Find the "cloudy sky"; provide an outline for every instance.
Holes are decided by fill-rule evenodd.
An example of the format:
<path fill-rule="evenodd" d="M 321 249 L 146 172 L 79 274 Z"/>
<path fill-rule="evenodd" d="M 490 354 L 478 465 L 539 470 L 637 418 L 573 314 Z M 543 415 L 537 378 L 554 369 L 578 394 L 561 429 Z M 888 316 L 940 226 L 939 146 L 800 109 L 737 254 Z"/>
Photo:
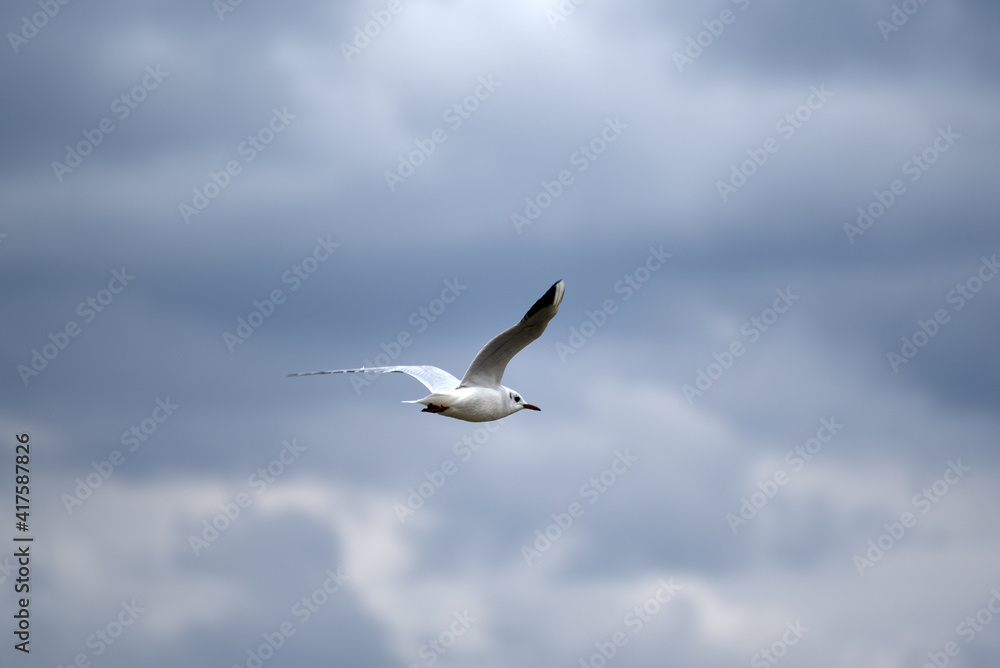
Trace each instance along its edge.
<path fill-rule="evenodd" d="M 5 665 L 46 666 L 773 666 L 996 666 L 1000 655 L 1000 493 L 998 192 L 1000 15 L 993 2 L 657 2 L 473 1 L 70 3 L 8 2 L 0 12 L 5 103 L 0 110 L 0 337 L 3 343 L 0 583 Z M 290 372 L 388 363 L 435 364 L 459 376 L 485 341 L 517 320 L 556 279 L 566 280 L 565 301 L 543 337 L 512 361 L 503 382 L 543 409 L 480 425 L 428 415 L 400 401 L 421 398 L 425 389 L 407 376 L 286 378 Z M 28 593 L 17 593 L 19 537 L 30 536 Z M 29 655 L 14 649 L 22 596 L 28 596 Z M 17 438 L 28 439 L 27 479 L 16 480 Z M 16 517 L 15 484 L 29 486 L 27 516 Z"/>

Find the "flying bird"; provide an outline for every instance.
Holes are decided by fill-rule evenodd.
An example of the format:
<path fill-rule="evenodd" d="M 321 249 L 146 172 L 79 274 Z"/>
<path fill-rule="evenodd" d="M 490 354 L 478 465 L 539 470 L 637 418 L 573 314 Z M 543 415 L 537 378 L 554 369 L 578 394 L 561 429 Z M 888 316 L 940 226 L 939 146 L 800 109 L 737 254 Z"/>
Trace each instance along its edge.
<path fill-rule="evenodd" d="M 442 369 L 432 366 L 392 366 L 293 373 L 288 376 L 300 376 L 342 373 L 404 373 L 414 377 L 427 387 L 431 394 L 419 400 L 403 402 L 421 404 L 426 407 L 421 411 L 472 422 L 494 421 L 525 409 L 540 411 L 539 407 L 525 402 L 518 392 L 502 385 L 501 380 L 507 365 L 514 356 L 532 342 L 539 338 L 557 312 L 564 295 L 564 282 L 560 279 L 535 303 L 518 323 L 496 336 L 485 345 L 473 360 L 461 381 Z"/>

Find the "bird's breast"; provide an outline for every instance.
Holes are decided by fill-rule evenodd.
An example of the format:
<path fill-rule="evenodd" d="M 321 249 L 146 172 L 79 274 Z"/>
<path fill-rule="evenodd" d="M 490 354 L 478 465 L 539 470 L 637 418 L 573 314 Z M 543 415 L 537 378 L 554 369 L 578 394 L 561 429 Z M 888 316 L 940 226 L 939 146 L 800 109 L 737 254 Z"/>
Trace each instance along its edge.
<path fill-rule="evenodd" d="M 505 417 L 509 414 L 502 395 L 499 391 L 488 388 L 480 388 L 460 388 L 453 391 L 448 407 L 444 414 L 454 418 L 474 422 L 490 421 Z"/>

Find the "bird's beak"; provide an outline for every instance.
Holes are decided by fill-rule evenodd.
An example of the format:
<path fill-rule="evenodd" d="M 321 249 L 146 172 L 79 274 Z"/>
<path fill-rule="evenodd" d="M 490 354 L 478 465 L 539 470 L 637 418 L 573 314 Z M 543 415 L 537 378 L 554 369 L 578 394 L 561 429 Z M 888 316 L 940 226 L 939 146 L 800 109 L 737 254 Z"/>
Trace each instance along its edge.
<path fill-rule="evenodd" d="M 522 408 L 538 411 L 542 410 L 538 407 L 530 404 L 525 403 Z"/>

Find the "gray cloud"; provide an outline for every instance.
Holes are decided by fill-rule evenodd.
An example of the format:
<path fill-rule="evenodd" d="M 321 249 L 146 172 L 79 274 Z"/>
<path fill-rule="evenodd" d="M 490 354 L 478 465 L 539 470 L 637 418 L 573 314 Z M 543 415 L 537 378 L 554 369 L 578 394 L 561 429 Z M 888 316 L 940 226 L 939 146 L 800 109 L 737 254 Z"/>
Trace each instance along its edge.
<path fill-rule="evenodd" d="M 333 662 L 354 665 L 580 665 L 620 630 L 628 640 L 611 660 L 621 665 L 730 665 L 753 661 L 798 620 L 809 629 L 783 659 L 816 666 L 920 664 L 951 639 L 962 649 L 955 665 L 994 665 L 998 653 L 991 625 L 966 642 L 955 625 L 990 601 L 998 536 L 989 513 L 996 500 L 996 288 L 988 262 L 1000 248 L 994 217 L 996 9 L 990 3 L 925 4 L 885 40 L 877 21 L 890 18 L 894 3 L 758 3 L 583 5 L 552 27 L 558 3 L 518 3 L 500 8 L 458 3 L 347 4 L 238 5 L 220 19 L 212 3 L 66 5 L 0 59 L 9 99 L 1 112 L 0 285 L 4 432 L 32 435 L 34 661 L 67 665 L 81 652 L 103 665 L 239 665 L 285 620 L 296 629 L 263 666 Z M 487 339 L 516 320 L 548 284 L 567 282 L 566 300 L 544 337 L 514 359 L 504 380 L 544 410 L 511 418 L 493 435 L 398 402 L 423 396 L 413 379 L 391 376 L 358 388 L 342 377 L 286 378 L 288 372 L 391 362 L 440 365 L 458 376 Z M 197 557 L 189 541 L 242 492 L 253 502 Z M 134 599 L 146 610 L 98 657 L 86 641 Z M 291 610 L 340 567 L 351 579 L 303 625 Z M 636 633 L 628 615 L 671 577 L 682 588 Z M 306 449 L 258 494 L 249 480 L 293 439 Z M 450 459 L 457 467 L 404 523 L 396 508 Z M 680 72 L 674 58 L 725 10 L 731 19 Z M 591 483 L 625 449 L 639 461 L 598 495 Z M 793 456 L 832 417 L 844 427 L 803 465 Z M 36 2 L 0 11 L 0 24 L 15 35 L 42 10 Z M 428 317 L 447 280 L 467 286 L 448 307 Z M 267 316 L 240 344 L 225 338 L 256 310 Z M 883 554 L 861 575 L 853 558 L 881 540 Z M 530 566 L 521 552 L 548 529 L 551 543 Z M 303 262 L 324 242 L 340 245 L 305 275 Z M 954 484 L 933 486 L 958 459 L 971 470 Z M 728 518 L 753 498 L 759 507 L 734 533 Z M 917 520 L 901 537 L 880 538 L 908 510 Z M 672 253 L 662 268 L 643 274 L 650 247 Z M 465 633 L 449 636 L 450 623 L 465 611 L 477 619 Z M 782 289 L 798 297 L 785 313 L 767 312 Z M 114 270 L 136 276 L 119 293 L 109 290 Z M 557 526 L 574 501 L 583 509 L 568 528 Z M 180 407 L 162 422 L 154 411 L 166 399 Z M 15 605 L 5 579 L 1 602 L 10 615 Z"/>

